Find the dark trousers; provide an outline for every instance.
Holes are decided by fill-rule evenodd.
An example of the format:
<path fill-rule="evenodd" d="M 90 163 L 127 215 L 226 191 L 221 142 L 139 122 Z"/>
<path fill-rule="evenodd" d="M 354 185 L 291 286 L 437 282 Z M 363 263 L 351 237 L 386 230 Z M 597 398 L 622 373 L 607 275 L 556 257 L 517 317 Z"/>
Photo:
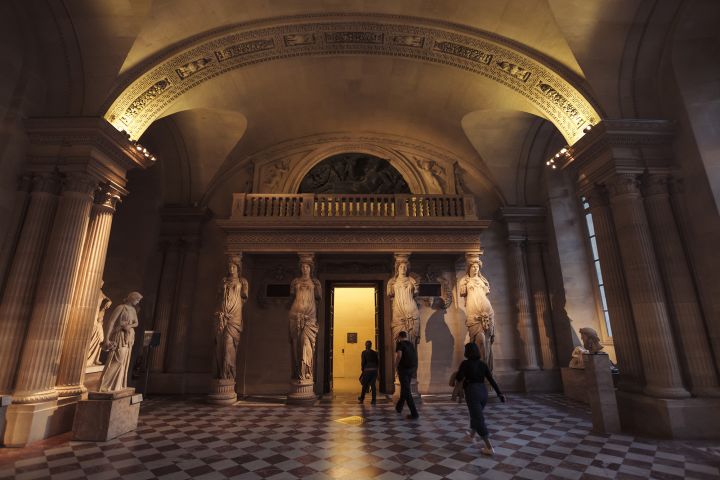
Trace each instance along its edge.
<path fill-rule="evenodd" d="M 363 401 L 369 388 L 371 390 L 372 402 L 375 403 L 376 401 L 376 388 L 377 370 L 369 370 L 363 372 L 361 377 L 362 389 L 361 394 L 359 398 L 360 401 Z"/>
<path fill-rule="evenodd" d="M 398 369 L 398 378 L 400 385 L 400 396 L 395 408 L 397 412 L 401 412 L 406 401 L 410 412 L 413 417 L 417 417 L 418 413 L 411 393 L 411 381 L 415 372 L 415 369 Z"/>
<path fill-rule="evenodd" d="M 476 432 L 482 437 L 488 437 L 488 432 L 484 418 L 483 411 L 488 399 L 488 393 L 484 383 L 472 383 L 465 386 L 465 393 L 470 419 L 470 426 L 472 430 Z"/>

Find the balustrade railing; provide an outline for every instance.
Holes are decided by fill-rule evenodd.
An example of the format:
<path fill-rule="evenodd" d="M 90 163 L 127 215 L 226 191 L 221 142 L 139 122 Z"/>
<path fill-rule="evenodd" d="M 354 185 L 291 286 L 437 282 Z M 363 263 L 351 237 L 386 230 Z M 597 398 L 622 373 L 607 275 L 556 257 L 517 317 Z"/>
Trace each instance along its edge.
<path fill-rule="evenodd" d="M 234 219 L 245 217 L 256 218 L 352 218 L 379 219 L 383 218 L 426 219 L 476 219 L 474 197 L 467 195 L 415 195 L 401 194 L 393 195 L 305 194 L 234 194 L 232 215 Z"/>

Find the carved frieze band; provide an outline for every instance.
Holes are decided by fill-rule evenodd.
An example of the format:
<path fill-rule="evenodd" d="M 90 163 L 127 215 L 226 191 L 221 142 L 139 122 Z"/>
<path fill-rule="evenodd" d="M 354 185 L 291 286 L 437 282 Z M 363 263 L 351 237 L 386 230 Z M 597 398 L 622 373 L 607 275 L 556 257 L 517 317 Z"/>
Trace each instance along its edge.
<path fill-rule="evenodd" d="M 480 232 L 413 233 L 405 232 L 297 232 L 243 231 L 228 231 L 226 245 L 229 253 L 238 252 L 291 252 L 303 249 L 318 252 L 392 252 L 400 250 L 411 250 L 415 252 L 457 252 L 475 249 L 480 249 Z"/>
<path fill-rule="evenodd" d="M 176 55 L 158 61 L 124 88 L 105 114 L 105 118 L 118 129 L 126 131 L 136 139 L 171 102 L 188 90 L 213 77 L 234 69 L 266 61 L 299 56 L 338 54 L 386 55 L 435 62 L 459 68 L 491 78 L 528 98 L 553 121 L 571 143 L 582 136 L 582 128 L 599 121 L 599 116 L 587 99 L 565 78 L 539 61 L 517 50 L 497 37 L 477 31 L 459 33 L 447 29 L 447 25 L 438 23 L 438 28 L 397 23 L 404 17 L 387 17 L 387 22 L 379 21 L 379 15 L 372 22 L 330 21 L 286 24 L 248 30 L 236 27 L 209 40 L 200 40 Z"/>

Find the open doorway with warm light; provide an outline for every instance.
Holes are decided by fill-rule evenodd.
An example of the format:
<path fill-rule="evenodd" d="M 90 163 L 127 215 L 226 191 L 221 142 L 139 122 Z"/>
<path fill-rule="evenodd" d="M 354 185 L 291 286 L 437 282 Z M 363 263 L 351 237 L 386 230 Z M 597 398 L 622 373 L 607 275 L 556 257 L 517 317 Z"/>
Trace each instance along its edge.
<path fill-rule="evenodd" d="M 330 367 L 326 375 L 326 391 L 336 394 L 352 394 L 357 395 L 360 391 L 361 355 L 367 340 L 372 341 L 374 349 L 382 354 L 381 341 L 379 333 L 380 329 L 382 307 L 378 303 L 382 298 L 380 294 L 382 285 L 373 283 L 352 284 L 344 283 L 331 284 L 329 299 L 330 320 L 328 332 L 329 358 L 326 364 Z M 378 389 L 383 382 L 378 378 Z"/>

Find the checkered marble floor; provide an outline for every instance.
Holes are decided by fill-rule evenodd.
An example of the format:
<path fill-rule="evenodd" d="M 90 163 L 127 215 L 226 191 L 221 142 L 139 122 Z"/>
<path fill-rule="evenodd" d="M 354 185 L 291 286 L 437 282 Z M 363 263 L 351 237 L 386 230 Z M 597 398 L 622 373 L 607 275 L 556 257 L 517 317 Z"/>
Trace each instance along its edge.
<path fill-rule="evenodd" d="M 426 480 L 583 478 L 668 479 L 696 478 L 701 479 L 720 478 L 720 443 L 671 442 L 637 438 L 625 435 L 601 435 L 591 433 L 587 408 L 557 395 L 515 395 L 508 404 L 491 403 L 485 411 L 497 454 L 493 458 L 481 456 L 477 445 L 470 444 L 463 435 L 468 423 L 466 406 L 429 398 L 420 407 L 421 418 L 415 422 L 395 413 L 390 402 L 361 406 L 348 401 L 308 407 L 296 407 L 267 403 L 241 403 L 225 407 L 210 406 L 197 399 L 162 398 L 144 401 L 138 430 L 106 443 L 70 441 L 70 434 L 45 441 L 27 449 L 0 449 L 0 479 L 125 479 L 300 479 L 407 479 Z"/>

